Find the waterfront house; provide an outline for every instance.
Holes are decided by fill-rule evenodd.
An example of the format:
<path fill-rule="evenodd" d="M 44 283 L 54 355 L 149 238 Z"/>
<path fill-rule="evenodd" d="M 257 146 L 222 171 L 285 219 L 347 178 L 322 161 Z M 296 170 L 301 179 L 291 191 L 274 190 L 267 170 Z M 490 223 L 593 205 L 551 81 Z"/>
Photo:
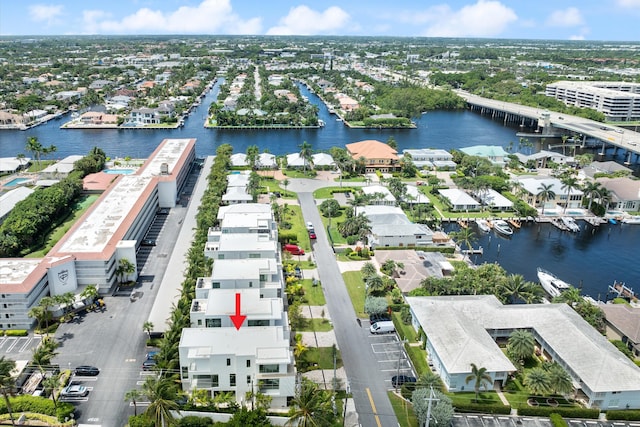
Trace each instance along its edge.
<path fill-rule="evenodd" d="M 396 206 L 396 199 L 391 193 L 387 187 L 380 185 L 371 185 L 369 186 L 361 187 L 364 194 L 370 197 L 369 202 L 368 200 L 367 205 L 375 205 Z"/>
<path fill-rule="evenodd" d="M 443 197 L 450 207 L 452 211 L 476 211 L 480 210 L 481 206 L 480 202 L 479 202 L 462 190 L 458 189 L 439 189 L 438 192 Z"/>
<path fill-rule="evenodd" d="M 307 168 L 308 169 L 312 168 L 312 164 L 308 160 L 301 157 L 299 153 L 293 153 L 286 156 L 287 166 L 288 168 L 297 169 Z"/>
<path fill-rule="evenodd" d="M 632 307 L 625 304 L 603 304 L 598 306 L 603 310 L 605 315 L 606 335 L 609 340 L 619 340 L 626 344 L 629 349 L 636 358 L 640 357 L 640 308 L 636 307 Z"/>
<path fill-rule="evenodd" d="M 633 170 L 621 164 L 617 163 L 613 161 L 606 161 L 602 162 L 598 161 L 595 161 L 581 169 L 579 173 L 579 178 L 583 179 L 586 178 L 595 178 L 596 174 L 603 175 L 612 175 L 616 173 L 625 172 L 631 175 Z"/>
<path fill-rule="evenodd" d="M 494 295 L 464 296 L 410 297 L 405 298 L 410 307 L 412 323 L 415 330 L 423 329 L 429 362 L 441 378 L 449 392 L 473 391 L 474 384 L 465 380 L 471 373 L 471 364 L 485 368 L 492 381 L 491 390 L 495 382 L 504 387 L 510 374 L 517 370 L 496 342 L 505 340 L 516 330 L 530 330 L 536 340 L 536 347 L 544 360 L 559 363 L 572 378 L 578 400 L 590 408 L 611 409 L 640 409 L 640 369 L 578 314 L 568 304 L 524 304 L 502 305 Z"/>
<path fill-rule="evenodd" d="M 13 127 L 19 127 L 25 124 L 25 120 L 24 116 L 17 114 L 5 111 L 0 111 L 0 126 L 12 128 Z"/>
<path fill-rule="evenodd" d="M 595 180 L 611 193 L 611 199 L 609 203 L 609 207 L 614 210 L 629 212 L 636 212 L 640 211 L 640 180 L 634 179 L 627 177 L 622 177 L 618 178 L 599 178 Z"/>
<path fill-rule="evenodd" d="M 474 194 L 483 205 L 488 207 L 494 211 L 508 211 L 513 209 L 513 202 L 512 202 L 504 196 L 491 188 L 485 190 L 479 191 Z"/>
<path fill-rule="evenodd" d="M 116 125 L 118 120 L 118 116 L 117 115 L 102 113 L 104 112 L 90 111 L 84 113 L 80 116 L 79 120 L 82 125 L 91 126 Z"/>
<path fill-rule="evenodd" d="M 79 155 L 71 155 L 53 164 L 48 166 L 40 172 L 40 177 L 45 179 L 49 178 L 58 179 L 67 177 L 74 169 L 74 165 L 76 161 L 80 160 L 85 156 Z"/>
<path fill-rule="evenodd" d="M 260 169 L 274 169 L 278 166 L 275 155 L 268 153 L 261 153 L 258 157 L 257 163 L 257 167 Z"/>
<path fill-rule="evenodd" d="M 429 204 L 430 202 L 429 198 L 423 193 L 414 185 L 406 185 L 406 194 L 402 197 L 402 201 L 410 205 L 419 204 Z"/>
<path fill-rule="evenodd" d="M 387 205 L 368 205 L 366 206 L 357 206 L 355 212 L 356 215 L 363 213 L 370 221 L 371 231 L 367 237 L 369 247 L 373 248 L 386 247 L 407 247 L 424 246 L 432 244 L 432 240 L 433 232 L 429 227 L 423 224 L 412 223 L 401 208 Z"/>
<path fill-rule="evenodd" d="M 410 154 L 413 164 L 419 169 L 426 169 L 430 170 L 435 169 L 455 169 L 456 164 L 453 160 L 452 154 L 445 150 L 441 149 L 431 149 L 426 148 L 422 149 L 407 149 L 403 150 L 403 155 Z"/>
<path fill-rule="evenodd" d="M 517 178 L 513 181 L 524 190 L 524 200 L 530 205 L 539 209 L 557 209 L 559 207 L 564 209 L 569 208 L 582 208 L 582 203 L 583 193 L 580 189 L 574 188 L 569 192 L 567 188 L 563 188 L 563 184 L 559 179 L 550 177 L 527 177 L 523 178 Z M 548 200 L 543 200 L 540 196 L 543 185 L 548 186 L 555 194 L 555 198 Z"/>
<path fill-rule="evenodd" d="M 347 151 L 356 162 L 363 160 L 365 164 L 365 173 L 374 173 L 378 171 L 385 173 L 396 171 L 400 169 L 399 160 L 396 150 L 391 147 L 387 144 L 376 140 L 364 140 L 354 143 L 346 144 Z"/>
<path fill-rule="evenodd" d="M 108 80 L 103 79 L 99 79 L 94 81 L 89 85 L 89 89 L 97 91 L 101 91 L 103 89 L 107 86 L 113 86 L 115 82 Z"/>
<path fill-rule="evenodd" d="M 242 153 L 235 153 L 230 156 L 230 161 L 232 166 L 235 167 L 244 167 L 248 165 L 247 161 L 247 157 L 246 154 Z"/>
<path fill-rule="evenodd" d="M 559 165 L 575 165 L 576 162 L 574 157 L 563 155 L 563 154 L 545 150 L 542 150 L 538 152 L 528 155 L 521 153 L 513 153 L 518 158 L 519 162 L 525 165 L 530 161 L 534 162 L 535 168 L 547 168 L 549 163 L 552 162 Z"/>
<path fill-rule="evenodd" d="M 16 157 L 5 157 L 0 159 L 0 174 L 7 174 L 14 173 L 26 168 L 31 162 L 31 158 L 27 157 L 20 159 Z"/>
<path fill-rule="evenodd" d="M 0 225 L 7 216 L 8 216 L 17 203 L 25 199 L 35 191 L 28 187 L 23 187 L 21 186 L 8 191 L 0 196 Z"/>
<path fill-rule="evenodd" d="M 460 151 L 466 154 L 471 156 L 475 156 L 488 159 L 492 164 L 500 166 L 504 166 L 506 164 L 509 153 L 504 150 L 501 146 L 478 145 L 474 146 L 462 148 L 461 147 Z"/>
<path fill-rule="evenodd" d="M 329 168 L 334 167 L 335 163 L 333 158 L 330 154 L 324 153 L 317 153 L 312 155 L 312 160 L 314 167 Z"/>

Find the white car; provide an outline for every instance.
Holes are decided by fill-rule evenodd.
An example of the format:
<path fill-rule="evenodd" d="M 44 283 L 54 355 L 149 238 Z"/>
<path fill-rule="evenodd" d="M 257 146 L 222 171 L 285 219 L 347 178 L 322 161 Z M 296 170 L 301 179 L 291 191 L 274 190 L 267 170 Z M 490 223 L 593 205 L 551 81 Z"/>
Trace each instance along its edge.
<path fill-rule="evenodd" d="M 66 397 L 83 397 L 87 395 L 89 391 L 88 390 L 85 386 L 79 385 L 72 385 L 64 388 L 61 392 L 61 396 Z"/>
<path fill-rule="evenodd" d="M 314 227 L 312 223 L 311 222 L 307 222 L 306 227 L 308 231 L 310 231 L 314 230 Z"/>

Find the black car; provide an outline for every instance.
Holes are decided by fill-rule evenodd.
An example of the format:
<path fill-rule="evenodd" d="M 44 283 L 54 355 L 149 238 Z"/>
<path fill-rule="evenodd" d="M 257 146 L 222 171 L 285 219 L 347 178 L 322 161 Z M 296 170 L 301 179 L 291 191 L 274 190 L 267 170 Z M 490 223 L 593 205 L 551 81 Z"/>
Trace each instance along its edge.
<path fill-rule="evenodd" d="M 93 366 L 86 365 L 82 365 L 75 368 L 74 374 L 78 376 L 95 376 L 99 375 L 100 372 L 98 368 Z"/>
<path fill-rule="evenodd" d="M 144 246 L 156 246 L 156 240 L 152 239 L 143 239 L 141 245 Z"/>
<path fill-rule="evenodd" d="M 391 321 L 391 317 L 386 313 L 376 313 L 370 315 L 370 324 L 371 324 L 382 321 Z"/>
<path fill-rule="evenodd" d="M 401 375 L 397 375 L 399 376 L 393 376 L 392 379 L 392 385 L 394 388 L 397 387 L 401 387 L 403 384 L 408 383 L 414 383 L 416 382 L 416 378 L 411 376 Z"/>

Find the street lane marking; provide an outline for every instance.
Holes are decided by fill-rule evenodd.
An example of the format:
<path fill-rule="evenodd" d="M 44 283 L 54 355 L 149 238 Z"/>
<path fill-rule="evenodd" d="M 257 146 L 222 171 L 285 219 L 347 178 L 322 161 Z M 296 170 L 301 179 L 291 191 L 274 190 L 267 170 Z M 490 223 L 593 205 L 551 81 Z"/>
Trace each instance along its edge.
<path fill-rule="evenodd" d="M 372 408 L 372 411 L 375 417 L 376 423 L 378 427 L 382 427 L 379 417 L 377 413 L 377 408 L 376 410 L 375 404 L 372 397 L 371 392 L 369 388 L 365 388 Z"/>

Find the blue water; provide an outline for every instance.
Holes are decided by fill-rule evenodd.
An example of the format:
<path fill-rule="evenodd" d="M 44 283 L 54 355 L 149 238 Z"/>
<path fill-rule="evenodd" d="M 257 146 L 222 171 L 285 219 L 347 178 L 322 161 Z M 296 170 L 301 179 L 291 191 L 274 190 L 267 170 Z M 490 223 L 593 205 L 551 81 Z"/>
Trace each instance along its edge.
<path fill-rule="evenodd" d="M 418 129 L 392 130 L 350 129 L 328 112 L 317 96 L 302 88 L 302 94 L 320 107 L 319 117 L 327 124 L 324 128 L 285 130 L 227 130 L 205 129 L 203 125 L 208 107 L 218 94 L 217 84 L 195 109 L 182 128 L 171 130 L 162 129 L 144 130 L 59 130 L 60 121 L 53 121 L 27 131 L 0 131 L 0 157 L 13 157 L 19 153 L 29 154 L 25 149 L 27 138 L 35 135 L 44 146 L 54 144 L 58 147 L 55 156 L 62 158 L 68 155 L 86 153 L 94 146 L 100 146 L 109 157 L 146 158 L 164 138 L 197 138 L 196 149 L 198 156 L 213 155 L 218 146 L 225 143 L 232 145 L 236 153 L 245 151 L 251 144 L 277 155 L 296 152 L 304 140 L 317 151 L 327 150 L 332 147 L 367 139 L 387 141 L 391 135 L 397 141 L 399 150 L 410 148 L 440 148 L 448 150 L 478 144 L 507 146 L 510 141 L 518 142 L 516 134 L 520 129 L 505 126 L 499 121 L 467 111 L 441 111 L 429 112 L 416 119 Z M 620 224 L 606 224 L 592 232 L 590 228 L 577 234 L 561 232 L 551 226 L 535 224 L 523 227 L 508 239 L 491 234 L 481 236 L 474 246 L 484 246 L 485 255 L 476 257 L 477 262 L 498 262 L 511 273 L 523 274 L 527 280 L 536 281 L 536 267 L 542 267 L 576 286 L 582 285 L 584 292 L 595 297 L 605 298 L 607 286 L 615 280 L 623 281 L 640 292 L 640 270 L 638 266 L 640 243 L 640 225 Z"/>
<path fill-rule="evenodd" d="M 118 174 L 127 175 L 132 174 L 136 171 L 132 169 L 106 169 L 102 171 L 107 174 Z"/>
<path fill-rule="evenodd" d="M 12 187 L 17 186 L 20 184 L 32 180 L 29 178 L 15 178 L 2 185 L 5 187 Z"/>

